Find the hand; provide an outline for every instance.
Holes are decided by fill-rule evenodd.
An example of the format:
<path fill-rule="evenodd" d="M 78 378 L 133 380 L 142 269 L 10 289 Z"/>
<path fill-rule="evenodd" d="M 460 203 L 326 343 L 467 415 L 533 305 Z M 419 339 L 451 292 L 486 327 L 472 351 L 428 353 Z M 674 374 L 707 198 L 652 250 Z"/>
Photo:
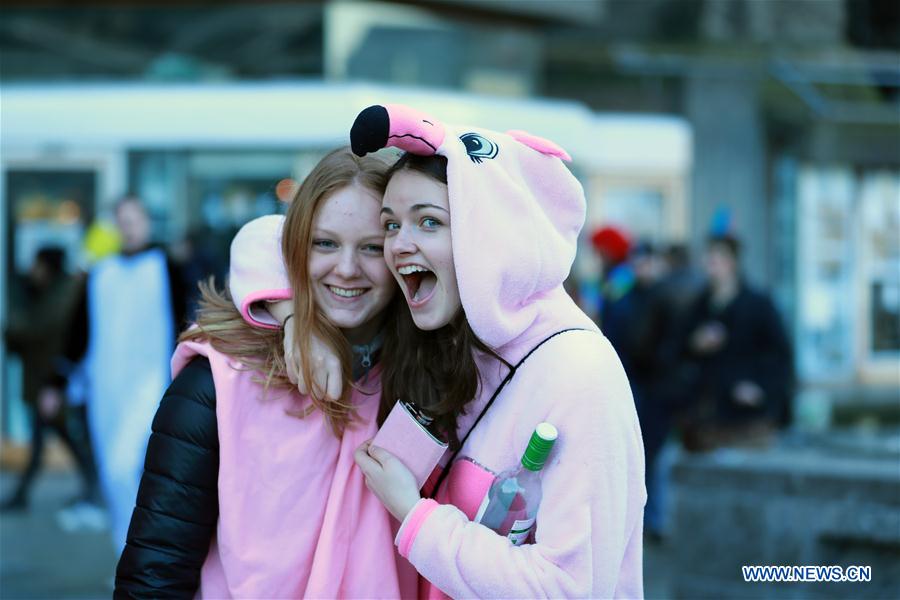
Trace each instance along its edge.
<path fill-rule="evenodd" d="M 714 321 L 710 321 L 702 325 L 695 330 L 691 337 L 690 343 L 693 350 L 699 354 L 708 354 L 718 351 L 724 344 L 727 337 L 727 332 L 722 324 Z"/>
<path fill-rule="evenodd" d="M 283 348 L 286 367 L 286 374 L 289 380 L 297 386 L 300 393 L 307 396 L 313 390 L 319 398 L 337 399 L 341 397 L 343 380 L 340 361 L 329 346 L 314 336 L 311 341 L 310 364 L 313 378 L 313 382 L 307 382 L 303 376 L 301 365 L 301 356 L 294 338 L 294 323 L 292 319 L 294 311 L 293 301 L 289 299 L 267 302 L 266 307 L 272 316 L 277 319 L 284 329 Z"/>
<path fill-rule="evenodd" d="M 753 408 L 759 407 L 763 404 L 764 392 L 756 383 L 748 380 L 744 380 L 737 383 L 734 387 L 732 393 L 732 398 L 735 403 L 746 407 Z"/>
<path fill-rule="evenodd" d="M 355 452 L 354 457 L 356 463 L 364 474 L 367 487 L 375 494 L 386 508 L 401 523 L 421 498 L 414 476 L 402 462 L 386 450 L 373 445 L 370 440 L 360 445 Z"/>
<path fill-rule="evenodd" d="M 340 360 L 333 352 L 331 347 L 315 336 L 311 337 L 311 349 L 310 364 L 313 381 L 308 383 L 303 376 L 301 365 L 301 355 L 294 338 L 294 329 L 292 319 L 285 328 L 283 341 L 287 375 L 290 381 L 296 385 L 301 394 L 307 395 L 313 392 L 320 398 L 326 397 L 332 399 L 340 399 L 343 389 L 343 378 Z"/>
<path fill-rule="evenodd" d="M 57 417 L 64 403 L 64 399 L 61 391 L 53 386 L 46 386 L 41 388 L 38 394 L 38 409 L 39 413 L 44 420 L 51 420 Z"/>

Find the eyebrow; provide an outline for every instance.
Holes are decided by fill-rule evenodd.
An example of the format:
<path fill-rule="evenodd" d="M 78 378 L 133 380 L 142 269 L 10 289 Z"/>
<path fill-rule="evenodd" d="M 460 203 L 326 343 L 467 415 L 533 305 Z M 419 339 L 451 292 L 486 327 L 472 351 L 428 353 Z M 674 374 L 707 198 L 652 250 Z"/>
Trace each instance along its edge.
<path fill-rule="evenodd" d="M 322 228 L 314 228 L 312 231 L 312 238 L 323 236 L 335 238 L 340 238 L 340 236 L 335 232 Z M 383 232 L 379 231 L 378 233 L 373 233 L 360 239 L 365 240 L 370 240 L 375 239 L 382 240 L 384 236 Z"/>
<path fill-rule="evenodd" d="M 449 214 L 449 210 L 437 205 L 428 203 L 423 203 L 419 204 L 416 204 L 411 207 L 411 211 L 417 211 L 429 208 L 432 208 L 440 210 Z"/>
<path fill-rule="evenodd" d="M 449 210 L 438 205 L 433 204 L 429 203 L 419 203 L 421 204 L 416 204 L 411 207 L 410 211 L 418 211 L 430 208 L 437 209 L 449 214 Z M 394 211 L 388 207 L 382 207 L 381 214 L 389 214 L 393 215 Z"/>

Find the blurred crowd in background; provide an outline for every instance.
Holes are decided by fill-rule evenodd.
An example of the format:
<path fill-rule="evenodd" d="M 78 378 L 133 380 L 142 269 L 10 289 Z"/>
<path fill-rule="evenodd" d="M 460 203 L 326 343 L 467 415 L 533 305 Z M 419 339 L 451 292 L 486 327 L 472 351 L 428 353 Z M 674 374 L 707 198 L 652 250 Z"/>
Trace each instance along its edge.
<path fill-rule="evenodd" d="M 153 417 L 128 411 L 132 393 L 161 395 L 167 375 L 158 363 L 196 311 L 197 282 L 212 276 L 223 285 L 231 236 L 251 218 L 282 210 L 293 186 L 331 148 L 345 143 L 353 115 L 369 103 L 402 102 L 447 118 L 497 129 L 527 129 L 567 148 L 588 201 L 586 224 L 567 289 L 613 343 L 629 375 L 645 440 L 648 497 L 645 515 L 648 597 L 746 594 L 731 567 L 676 558 L 691 548 L 749 548 L 796 547 L 794 565 L 826 560 L 875 563 L 875 584 L 852 595 L 874 597 L 900 586 L 900 303 L 900 9 L 895 2 L 876 0 L 627 0 L 335 2 L 194 3 L 191 8 L 76 2 L 5 6 L 0 27 L 0 118 L 2 122 L 0 253 L 3 344 L 0 353 L 2 468 L 0 590 L 41 597 L 39 577 L 53 578 L 53 567 L 16 550 L 8 532 L 26 537 L 36 518 L 52 523 L 60 544 L 84 531 L 111 533 L 110 551 L 95 558 L 108 563 L 123 541 L 145 449 L 132 443 Z M 794 477 L 789 510 L 752 531 L 732 521 L 777 493 L 740 490 L 721 470 L 749 479 L 748 473 Z M 34 491 L 43 466 L 55 476 L 79 479 L 70 496 L 35 513 Z M 806 513 L 806 476 L 810 506 L 834 506 L 834 514 L 782 532 L 784 515 Z M 771 553 L 736 553 L 758 564 L 777 564 Z M 697 515 L 704 515 L 721 530 L 704 539 Z M 872 515 L 876 525 L 850 525 L 858 511 Z M 56 587 L 53 594 L 80 597 L 94 593 Z M 823 591 L 810 586 L 800 595 L 817 598 Z"/>

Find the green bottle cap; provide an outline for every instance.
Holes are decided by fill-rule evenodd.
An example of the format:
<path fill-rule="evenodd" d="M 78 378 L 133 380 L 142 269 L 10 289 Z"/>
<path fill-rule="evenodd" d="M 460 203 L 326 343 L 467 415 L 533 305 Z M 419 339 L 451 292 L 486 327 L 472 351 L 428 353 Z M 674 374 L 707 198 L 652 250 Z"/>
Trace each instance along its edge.
<path fill-rule="evenodd" d="M 522 458 L 522 463 L 523 467 L 532 471 L 538 471 L 542 469 L 558 435 L 557 429 L 550 423 L 543 422 L 538 424 L 530 440 L 527 448 Z"/>

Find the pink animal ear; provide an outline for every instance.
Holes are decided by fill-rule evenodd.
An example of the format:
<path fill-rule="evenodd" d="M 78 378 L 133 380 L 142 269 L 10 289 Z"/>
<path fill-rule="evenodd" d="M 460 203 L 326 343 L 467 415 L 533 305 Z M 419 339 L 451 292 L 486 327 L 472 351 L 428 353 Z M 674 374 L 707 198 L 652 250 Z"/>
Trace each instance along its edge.
<path fill-rule="evenodd" d="M 557 157 L 567 162 L 571 162 L 571 157 L 565 150 L 555 143 L 549 140 L 531 134 L 522 130 L 511 130 L 506 133 L 521 143 L 535 150 L 544 154 Z"/>

